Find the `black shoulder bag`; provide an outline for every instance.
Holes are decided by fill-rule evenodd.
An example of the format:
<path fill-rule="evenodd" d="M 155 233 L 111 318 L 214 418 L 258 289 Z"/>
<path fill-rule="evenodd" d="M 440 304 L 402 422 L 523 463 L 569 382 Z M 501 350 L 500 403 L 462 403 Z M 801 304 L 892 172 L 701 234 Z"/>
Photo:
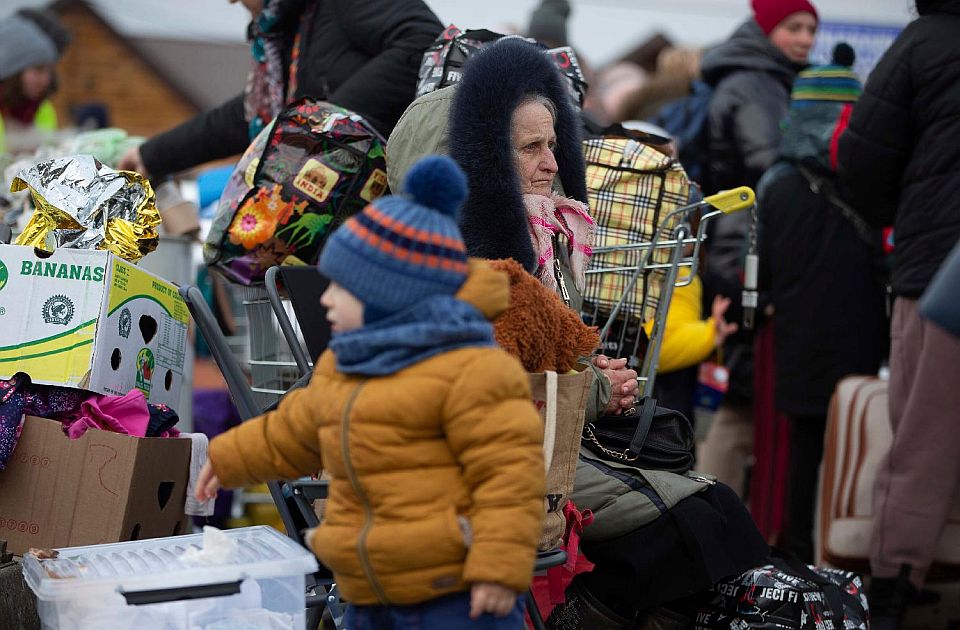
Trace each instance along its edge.
<path fill-rule="evenodd" d="M 647 470 L 662 470 L 683 475 L 693 467 L 694 432 L 690 421 L 679 411 L 657 406 L 655 398 L 647 397 L 639 401 L 636 406 L 621 415 L 606 415 L 594 423 L 584 425 L 582 444 L 602 459 Z"/>

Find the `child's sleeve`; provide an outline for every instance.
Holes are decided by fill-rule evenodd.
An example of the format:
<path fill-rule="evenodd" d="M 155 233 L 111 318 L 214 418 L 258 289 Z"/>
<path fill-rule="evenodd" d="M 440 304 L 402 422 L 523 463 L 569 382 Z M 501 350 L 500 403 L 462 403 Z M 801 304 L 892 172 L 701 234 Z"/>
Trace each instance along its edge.
<path fill-rule="evenodd" d="M 289 393 L 281 402 L 276 410 L 245 422 L 212 440 L 208 452 L 214 471 L 224 487 L 240 487 L 277 479 L 292 479 L 319 471 L 322 467 L 316 414 L 317 406 L 310 403 L 317 394 L 311 391 L 315 386 L 315 376 L 308 386 Z"/>
<path fill-rule="evenodd" d="M 473 510 L 471 516 L 472 543 L 468 552 L 463 578 L 467 583 L 493 582 L 523 593 L 529 586 L 544 515 L 545 472 L 542 450 L 543 426 L 531 399 L 528 377 L 518 362 L 505 353 L 498 351 L 484 354 L 465 367 L 448 394 L 444 409 L 445 427 L 448 441 L 462 467 L 465 481 L 472 491 Z"/>
<path fill-rule="evenodd" d="M 696 365 L 708 358 L 715 348 L 716 334 L 716 326 L 713 318 L 701 319 L 701 304 L 702 286 L 698 277 L 694 277 L 690 284 L 675 289 L 667 314 L 658 363 L 658 373 L 665 373 Z M 652 333 L 653 321 L 649 320 L 644 326 L 648 335 Z"/>

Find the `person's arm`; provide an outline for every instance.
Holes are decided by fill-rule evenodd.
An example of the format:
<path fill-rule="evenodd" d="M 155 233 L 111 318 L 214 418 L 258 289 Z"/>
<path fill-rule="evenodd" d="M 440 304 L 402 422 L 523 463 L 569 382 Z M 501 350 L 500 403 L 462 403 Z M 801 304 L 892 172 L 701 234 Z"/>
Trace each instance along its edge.
<path fill-rule="evenodd" d="M 329 101 L 347 109 L 362 113 L 386 132 L 396 121 L 415 95 L 419 66 L 423 53 L 441 32 L 444 27 L 422 0 L 338 0 L 333 6 L 339 26 L 354 47 L 365 52 L 371 59 L 327 97 Z"/>
<path fill-rule="evenodd" d="M 715 348 L 715 327 L 713 318 L 701 319 L 701 303 L 702 287 L 699 279 L 695 278 L 689 285 L 675 288 L 667 314 L 662 338 L 657 373 L 664 373 L 695 365 L 706 358 Z M 644 325 L 648 335 L 652 332 L 653 320 Z"/>
<path fill-rule="evenodd" d="M 470 524 L 472 538 L 462 577 L 468 583 L 497 583 L 518 593 L 525 591 L 529 585 L 544 514 L 545 473 L 542 450 L 543 426 L 532 402 L 528 376 L 517 361 L 504 352 L 485 352 L 463 369 L 447 395 L 443 410 L 447 440 L 461 466 L 464 483 L 470 488 L 473 508 Z"/>
<path fill-rule="evenodd" d="M 148 140 L 139 147 L 140 158 L 150 178 L 158 179 L 210 161 L 242 153 L 250 143 L 247 123 L 244 116 L 243 95 L 239 95 L 230 100 Z"/>
<path fill-rule="evenodd" d="M 779 124 L 787 112 L 787 104 L 781 90 L 769 81 L 758 81 L 754 75 L 745 75 L 738 83 L 739 102 L 733 112 L 732 121 L 732 133 L 743 160 L 745 174 L 748 181 L 742 182 L 743 185 L 755 186 L 763 174 L 777 159 L 782 135 Z"/>
<path fill-rule="evenodd" d="M 320 447 L 318 439 L 315 397 L 319 395 L 312 384 L 294 391 L 285 396 L 276 410 L 245 422 L 211 440 L 208 453 L 213 470 L 223 487 L 240 487 L 277 479 L 292 479 L 319 471 L 322 467 Z"/>
<path fill-rule="evenodd" d="M 912 150 L 913 136 L 910 111 L 913 94 L 911 70 L 907 64 L 907 52 L 895 43 L 882 58 L 870 75 L 863 94 L 853 109 L 847 130 L 839 137 L 838 158 L 840 174 L 857 209 L 867 221 L 876 226 L 892 225 L 900 195 L 901 180 Z"/>

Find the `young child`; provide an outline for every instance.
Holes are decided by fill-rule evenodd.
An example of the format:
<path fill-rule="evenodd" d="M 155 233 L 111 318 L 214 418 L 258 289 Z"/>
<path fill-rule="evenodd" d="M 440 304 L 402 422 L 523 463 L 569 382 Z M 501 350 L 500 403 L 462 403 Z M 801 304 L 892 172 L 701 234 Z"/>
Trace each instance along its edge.
<path fill-rule="evenodd" d="M 529 587 L 543 517 L 544 471 L 541 422 L 531 400 L 527 374 L 516 360 L 495 346 L 492 327 L 483 315 L 494 316 L 507 307 L 508 278 L 467 257 L 456 217 L 466 194 L 466 177 L 451 159 L 434 156 L 423 159 L 407 176 L 406 194 L 378 199 L 335 231 L 323 250 L 318 269 L 332 281 L 321 299 L 334 332 L 330 347 L 319 359 L 309 385 L 286 396 L 275 411 L 249 421 L 214 439 L 196 487 L 198 499 L 214 497 L 218 488 L 243 486 L 278 478 L 291 479 L 325 469 L 332 478 L 323 526 L 306 533 L 309 546 L 334 574 L 348 607 L 347 628 L 522 628 L 524 621 L 521 593 Z M 456 298 L 469 273 L 475 289 Z"/>

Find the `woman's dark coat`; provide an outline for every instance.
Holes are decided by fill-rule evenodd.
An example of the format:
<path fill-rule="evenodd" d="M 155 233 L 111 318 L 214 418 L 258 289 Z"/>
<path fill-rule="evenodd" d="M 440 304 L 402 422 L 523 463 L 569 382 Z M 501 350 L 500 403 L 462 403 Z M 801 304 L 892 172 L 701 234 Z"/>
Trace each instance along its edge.
<path fill-rule="evenodd" d="M 302 45 L 297 72 L 297 87 L 294 99 L 306 96 L 323 99 L 360 114 L 385 136 L 389 134 L 397 120 L 415 96 L 419 65 L 424 51 L 442 30 L 442 25 L 423 0 L 301 0 L 304 9 L 290 12 L 297 16 L 314 1 L 319 5 L 310 19 L 299 22 Z M 149 140 L 141 146 L 141 157 L 151 177 L 158 178 L 208 161 L 242 153 L 249 144 L 248 125 L 244 115 L 244 97 L 240 94 L 225 103 Z M 295 19 L 288 40 L 291 48 L 297 28 Z M 290 51 L 285 51 L 288 63 Z"/>
<path fill-rule="evenodd" d="M 792 165 L 776 165 L 764 180 L 760 201 L 760 241 L 761 287 L 769 290 L 769 298 L 775 309 L 774 324 L 776 375 L 776 401 L 778 409 L 792 418 L 825 417 L 831 396 L 839 379 L 852 374 L 875 374 L 885 353 L 886 322 L 882 289 L 878 280 L 880 233 L 875 234 L 873 247 L 861 239 L 852 225 L 824 195 L 814 193 L 808 180 Z M 820 172 L 816 175 L 832 182 L 836 177 L 833 173 Z"/>

